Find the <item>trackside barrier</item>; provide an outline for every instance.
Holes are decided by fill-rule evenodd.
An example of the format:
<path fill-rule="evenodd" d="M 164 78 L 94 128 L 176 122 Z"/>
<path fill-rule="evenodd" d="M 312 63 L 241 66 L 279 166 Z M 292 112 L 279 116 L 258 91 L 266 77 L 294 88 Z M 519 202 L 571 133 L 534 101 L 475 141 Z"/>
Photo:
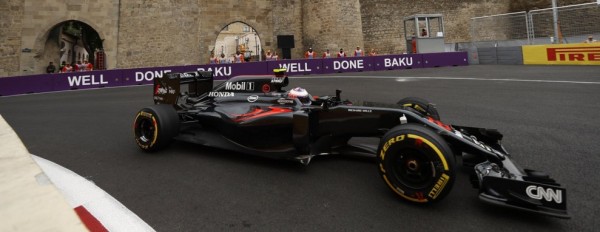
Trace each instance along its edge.
<path fill-rule="evenodd" d="M 151 84 L 154 78 L 161 77 L 166 73 L 173 72 L 206 71 L 213 71 L 216 80 L 225 80 L 237 75 L 252 75 L 271 74 L 274 68 L 286 68 L 289 75 L 302 75 L 370 71 L 439 67 L 444 66 L 468 66 L 468 56 L 466 52 L 448 52 L 443 53 L 394 55 L 321 59 L 287 60 L 233 64 L 195 65 L 111 70 L 103 70 L 84 72 L 22 76 L 0 78 L 0 96 L 5 96 L 32 93 L 37 93 L 78 89 L 84 89 Z"/>
<path fill-rule="evenodd" d="M 579 43 L 577 44 L 563 44 L 541 45 L 533 45 L 523 46 L 522 52 L 524 64 L 529 65 L 537 65 L 541 64 L 546 65 L 600 65 L 600 43 Z"/>

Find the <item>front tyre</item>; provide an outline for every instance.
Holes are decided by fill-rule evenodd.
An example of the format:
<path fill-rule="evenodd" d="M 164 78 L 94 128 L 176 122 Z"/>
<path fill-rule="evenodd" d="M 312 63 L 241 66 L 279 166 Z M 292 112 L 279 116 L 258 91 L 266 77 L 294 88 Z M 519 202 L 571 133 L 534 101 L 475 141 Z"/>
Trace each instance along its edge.
<path fill-rule="evenodd" d="M 450 191 L 453 185 L 455 177 L 455 161 L 452 151 L 445 141 L 438 135 L 431 130 L 423 126 L 414 124 L 405 124 L 393 128 L 384 135 L 379 146 L 377 160 L 379 172 L 387 186 L 394 192 L 405 200 L 422 204 L 427 204 L 439 201 L 445 197 Z"/>
<path fill-rule="evenodd" d="M 155 151 L 164 147 L 169 144 L 179 131 L 179 120 L 178 115 L 173 106 L 164 104 L 165 105 L 156 105 L 145 108 L 139 111 L 136 116 L 133 127 L 134 129 L 134 134 L 137 145 L 144 151 Z"/>

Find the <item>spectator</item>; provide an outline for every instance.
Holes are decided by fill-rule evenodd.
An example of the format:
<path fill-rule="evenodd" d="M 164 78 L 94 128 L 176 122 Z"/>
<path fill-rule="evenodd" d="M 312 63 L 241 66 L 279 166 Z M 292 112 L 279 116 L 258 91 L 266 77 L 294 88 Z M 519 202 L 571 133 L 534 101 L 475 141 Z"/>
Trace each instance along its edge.
<path fill-rule="evenodd" d="M 64 73 L 68 73 L 73 71 L 73 69 L 70 64 L 66 63 L 64 67 L 62 68 L 61 72 Z"/>
<path fill-rule="evenodd" d="M 277 52 L 275 51 L 272 57 L 272 60 L 277 61 L 275 60 L 279 60 L 279 58 Z"/>
<path fill-rule="evenodd" d="M 88 62 L 86 59 L 84 62 L 85 70 L 88 71 L 93 71 L 93 64 Z"/>
<path fill-rule="evenodd" d="M 329 49 L 325 49 L 327 50 L 323 53 L 322 58 L 331 58 L 331 54 Z"/>
<path fill-rule="evenodd" d="M 307 52 L 305 52 L 305 58 L 308 59 L 312 59 L 316 58 L 316 55 L 312 48 L 309 48 Z"/>
<path fill-rule="evenodd" d="M 274 59 L 271 58 L 273 58 L 273 54 L 272 54 L 270 49 L 268 50 L 267 51 L 265 55 L 265 59 L 266 61 L 270 61 Z"/>
<path fill-rule="evenodd" d="M 369 56 L 376 56 L 377 55 L 375 50 L 373 47 L 369 53 Z"/>
<path fill-rule="evenodd" d="M 71 64 L 71 72 L 79 72 L 79 65 L 78 67 L 77 62 L 76 64 L 75 62 Z"/>
<path fill-rule="evenodd" d="M 87 65 L 85 65 L 80 61 L 78 61 L 77 64 L 77 69 L 79 72 L 83 72 L 86 71 Z"/>
<path fill-rule="evenodd" d="M 218 59 L 215 55 L 213 51 L 212 50 L 210 56 L 209 60 L 209 64 L 217 64 L 219 63 Z"/>
<path fill-rule="evenodd" d="M 56 66 L 52 63 L 54 62 L 49 62 L 49 64 L 46 69 L 46 73 L 51 74 L 51 73 L 55 73 L 56 69 Z"/>
<path fill-rule="evenodd" d="M 357 46 L 355 52 L 354 50 L 354 55 L 355 57 L 359 57 L 363 56 L 363 51 L 361 50 L 359 46 Z"/>
<path fill-rule="evenodd" d="M 592 35 L 589 35 L 587 40 L 583 41 L 583 43 L 594 43 L 598 41 L 594 39 Z"/>
<path fill-rule="evenodd" d="M 59 73 L 62 73 L 63 71 L 63 69 L 66 65 L 66 61 L 62 61 L 61 65 L 59 67 Z"/>
<path fill-rule="evenodd" d="M 338 58 L 342 57 L 346 57 L 347 56 L 345 52 L 344 53 L 343 48 L 340 48 L 340 50 L 337 55 Z"/>
<path fill-rule="evenodd" d="M 234 63 L 244 63 L 244 55 L 238 50 L 234 56 Z"/>
<path fill-rule="evenodd" d="M 226 64 L 230 63 L 230 60 L 226 58 L 224 53 L 221 53 L 220 57 L 218 59 L 218 63 L 222 64 Z"/>
<path fill-rule="evenodd" d="M 421 37 L 427 37 L 428 35 L 428 34 L 425 28 L 424 27 L 421 31 Z"/>

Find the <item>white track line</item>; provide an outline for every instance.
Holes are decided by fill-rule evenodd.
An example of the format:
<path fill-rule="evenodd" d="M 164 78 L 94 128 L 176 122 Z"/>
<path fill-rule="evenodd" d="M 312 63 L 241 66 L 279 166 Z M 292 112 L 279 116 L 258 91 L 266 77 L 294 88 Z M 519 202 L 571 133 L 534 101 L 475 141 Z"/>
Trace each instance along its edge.
<path fill-rule="evenodd" d="M 71 171 L 57 164 L 32 154 L 32 157 L 63 195 L 69 204 L 74 208 L 82 206 L 86 209 L 109 231 L 113 232 L 117 231 L 135 232 L 156 231 L 118 201 L 91 182 Z"/>
<path fill-rule="evenodd" d="M 556 83 L 579 84 L 587 84 L 600 85 L 600 82 L 576 81 L 552 80 L 538 80 L 516 79 L 502 79 L 496 78 L 492 79 L 480 78 L 458 77 L 412 77 L 390 76 L 307 76 L 301 77 L 298 76 L 294 77 L 289 77 L 295 79 L 316 79 L 339 78 L 343 78 L 362 79 L 360 78 L 369 79 L 398 79 L 402 80 L 411 79 L 422 79 L 445 80 L 463 80 L 486 81 L 495 81 L 518 82 L 524 82 L 547 83 Z"/>

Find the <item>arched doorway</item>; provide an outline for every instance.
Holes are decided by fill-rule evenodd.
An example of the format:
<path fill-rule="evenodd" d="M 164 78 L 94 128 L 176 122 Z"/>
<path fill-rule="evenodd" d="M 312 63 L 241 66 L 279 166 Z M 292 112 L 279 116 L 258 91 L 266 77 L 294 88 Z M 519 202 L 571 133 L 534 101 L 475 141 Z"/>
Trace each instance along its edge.
<path fill-rule="evenodd" d="M 262 61 L 262 52 L 261 41 L 255 29 L 246 23 L 240 22 L 233 22 L 224 27 L 220 32 L 216 39 L 215 46 L 211 49 L 211 53 L 214 53 L 218 58 L 222 55 L 231 62 L 237 51 L 238 51 L 244 55 L 246 62 L 251 61 Z"/>
<path fill-rule="evenodd" d="M 57 68 L 60 68 L 62 64 L 70 63 L 71 64 L 83 63 L 86 61 L 93 64 L 95 69 L 105 69 L 106 65 L 105 56 L 103 50 L 103 41 L 96 30 L 89 25 L 80 21 L 70 20 L 58 24 L 51 29 L 45 44 L 43 56 L 44 60 L 53 61 L 57 64 Z"/>

